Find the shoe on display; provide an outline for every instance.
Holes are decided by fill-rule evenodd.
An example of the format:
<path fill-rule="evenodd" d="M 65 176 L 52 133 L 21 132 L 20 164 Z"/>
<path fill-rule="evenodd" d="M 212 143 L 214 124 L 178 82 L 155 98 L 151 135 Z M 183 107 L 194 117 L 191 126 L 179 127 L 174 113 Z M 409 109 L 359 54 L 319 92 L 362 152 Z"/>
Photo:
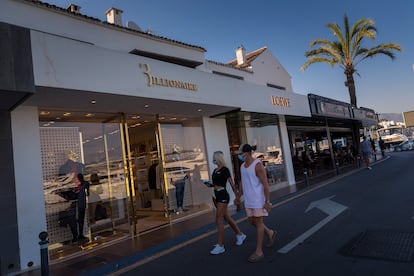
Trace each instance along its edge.
<path fill-rule="evenodd" d="M 212 248 L 214 249 L 210 251 L 210 254 L 215 255 L 217 255 L 225 252 L 224 244 L 223 246 L 221 246 L 217 244 L 216 244 L 214 248 Z"/>
<path fill-rule="evenodd" d="M 242 245 L 247 236 L 243 233 L 239 235 L 236 235 L 236 245 L 240 246 L 241 245 Z"/>

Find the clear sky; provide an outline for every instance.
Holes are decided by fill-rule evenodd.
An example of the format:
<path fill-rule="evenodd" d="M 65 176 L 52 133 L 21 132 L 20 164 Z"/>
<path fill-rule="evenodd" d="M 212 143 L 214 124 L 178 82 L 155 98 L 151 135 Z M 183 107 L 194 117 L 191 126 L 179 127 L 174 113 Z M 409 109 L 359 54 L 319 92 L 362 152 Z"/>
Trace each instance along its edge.
<path fill-rule="evenodd" d="M 143 31 L 150 29 L 154 34 L 205 48 L 206 52 L 206 59 L 225 63 L 235 58 L 235 49 L 242 44 L 248 53 L 266 45 L 292 77 L 293 92 L 305 95 L 311 93 L 350 103 L 348 91 L 344 84 L 345 78 L 342 69 L 325 64 L 313 64 L 303 72 L 299 69 L 306 61 L 304 54 L 308 49 L 309 42 L 316 38 L 335 39 L 325 24 L 337 21 L 342 27 L 344 13 L 348 15 L 350 26 L 359 18 L 370 18 L 374 20 L 378 33 L 375 42 L 366 41 L 366 46 L 371 47 L 377 44 L 390 42 L 399 44 L 403 49 L 402 53 L 397 53 L 394 62 L 386 56 L 379 56 L 364 61 L 356 67 L 360 76 L 354 75 L 356 85 L 358 106 L 372 108 L 379 113 L 398 113 L 414 110 L 414 1 L 407 0 L 380 1 L 376 0 L 247 0 L 72 0 L 41 0 L 63 8 L 72 3 L 81 6 L 81 13 L 105 21 L 105 13 L 108 8 L 113 7 L 123 10 L 122 18 L 124 26 L 127 21 L 134 21 Z"/>

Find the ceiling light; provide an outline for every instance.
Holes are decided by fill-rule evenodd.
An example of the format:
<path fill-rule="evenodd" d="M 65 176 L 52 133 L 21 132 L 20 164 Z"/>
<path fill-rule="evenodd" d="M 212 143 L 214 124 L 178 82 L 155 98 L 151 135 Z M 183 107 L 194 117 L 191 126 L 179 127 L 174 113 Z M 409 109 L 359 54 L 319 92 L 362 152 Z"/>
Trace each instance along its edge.
<path fill-rule="evenodd" d="M 177 119 L 176 117 L 169 118 L 171 119 L 169 120 L 173 121 Z"/>
<path fill-rule="evenodd" d="M 200 112 L 202 111 L 202 110 L 201 108 L 196 111 Z"/>
<path fill-rule="evenodd" d="M 143 106 L 146 108 L 148 108 L 150 106 L 147 104 Z"/>
<path fill-rule="evenodd" d="M 133 119 L 140 119 L 140 116 L 138 115 L 130 117 Z"/>
<path fill-rule="evenodd" d="M 91 103 L 92 104 L 96 104 L 96 100 L 91 100 L 90 104 Z"/>
<path fill-rule="evenodd" d="M 85 114 L 86 117 L 91 117 L 95 116 L 95 114 L 89 113 Z"/>
<path fill-rule="evenodd" d="M 40 111 L 40 115 L 47 115 L 51 113 L 48 111 Z"/>
<path fill-rule="evenodd" d="M 70 112 L 67 112 L 63 113 L 63 116 L 70 116 L 72 114 Z"/>

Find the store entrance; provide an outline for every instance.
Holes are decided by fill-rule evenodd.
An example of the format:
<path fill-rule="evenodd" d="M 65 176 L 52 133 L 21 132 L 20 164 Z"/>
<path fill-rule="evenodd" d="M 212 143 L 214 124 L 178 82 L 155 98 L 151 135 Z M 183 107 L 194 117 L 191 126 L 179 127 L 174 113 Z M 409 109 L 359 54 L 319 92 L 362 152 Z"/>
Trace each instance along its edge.
<path fill-rule="evenodd" d="M 39 117 L 46 216 L 49 238 L 49 251 L 51 260 L 57 259 L 122 238 L 133 236 L 160 226 L 169 222 L 164 210 L 163 175 L 157 165 L 160 164 L 156 116 L 136 117 L 124 114 L 93 113 L 53 110 L 41 110 Z M 78 174 L 82 174 L 84 179 L 89 183 L 89 190 L 84 189 L 85 195 L 80 201 Z"/>
<path fill-rule="evenodd" d="M 130 181 L 134 183 L 131 193 L 132 198 L 131 215 L 131 230 L 132 234 L 139 234 L 153 229 L 169 223 L 169 219 L 166 213 L 164 185 L 164 181 L 161 158 L 159 141 L 158 124 L 156 120 L 156 116 L 150 116 L 141 122 L 127 123 L 128 131 L 128 148 L 127 157 L 130 161 L 131 177 Z"/>
<path fill-rule="evenodd" d="M 49 237 L 49 253 L 51 260 L 56 260 L 84 250 L 100 246 L 117 239 L 138 235 L 167 225 L 173 221 L 193 216 L 198 213 L 212 210 L 211 195 L 201 180 L 209 178 L 201 120 L 197 118 L 168 118 L 149 114 L 145 115 L 94 113 L 54 110 L 40 110 L 39 119 L 47 226 Z M 89 192 L 80 201 L 77 177 L 80 172 L 89 184 Z"/>

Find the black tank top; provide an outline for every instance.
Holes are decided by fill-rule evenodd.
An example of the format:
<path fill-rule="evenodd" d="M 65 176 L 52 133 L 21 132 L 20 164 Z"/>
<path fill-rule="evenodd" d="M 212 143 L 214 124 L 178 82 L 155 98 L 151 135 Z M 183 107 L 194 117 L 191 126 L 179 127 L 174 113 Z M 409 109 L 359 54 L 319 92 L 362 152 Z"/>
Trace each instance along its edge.
<path fill-rule="evenodd" d="M 228 178 L 231 176 L 230 173 L 229 169 L 227 167 L 223 167 L 219 169 L 215 169 L 212 175 L 212 180 L 214 185 L 224 187 L 225 189 Z"/>

